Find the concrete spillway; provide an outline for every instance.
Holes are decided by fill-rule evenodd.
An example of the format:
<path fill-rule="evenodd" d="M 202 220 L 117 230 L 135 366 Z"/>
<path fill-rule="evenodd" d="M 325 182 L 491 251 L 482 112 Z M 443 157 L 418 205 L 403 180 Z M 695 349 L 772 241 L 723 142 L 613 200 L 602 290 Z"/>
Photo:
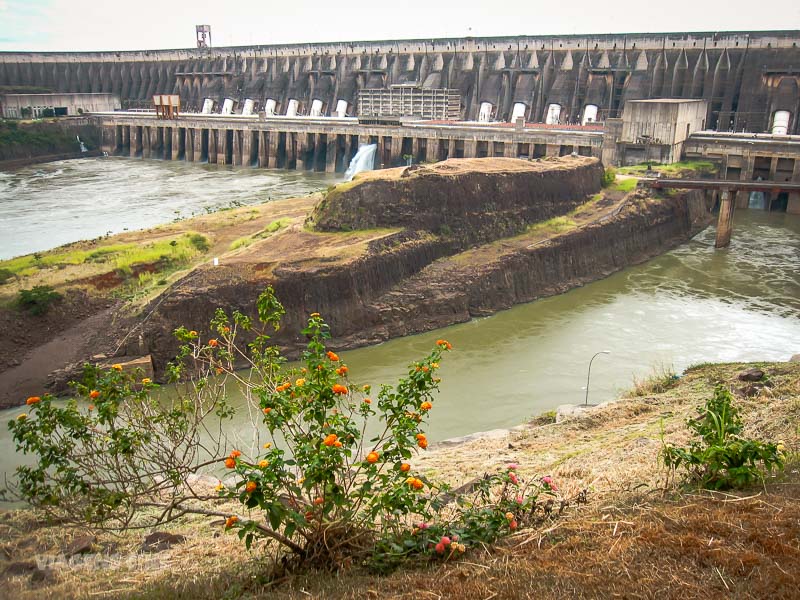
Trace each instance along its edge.
<path fill-rule="evenodd" d="M 702 98 L 709 101 L 706 123 L 711 128 L 768 131 L 775 111 L 797 112 L 800 31 L 756 32 L 646 34 L 410 40 L 129 52 L 48 53 L 0 53 L 0 85 L 40 86 L 63 92 L 114 92 L 128 105 L 147 104 L 152 93 L 179 93 L 183 106 L 199 111 L 205 97 L 221 103 L 227 98 L 256 100 L 262 108 L 273 99 L 275 114 L 310 114 L 313 108 L 323 116 L 335 115 L 345 105 L 357 116 L 359 91 L 413 83 L 425 89 L 454 88 L 460 95 L 462 120 L 479 120 L 481 106 L 492 105 L 492 119 L 507 121 L 518 115 L 532 122 L 543 122 L 557 114 L 559 123 L 581 122 L 589 105 L 595 122 L 619 116 L 626 101 L 649 98 Z M 798 119 L 793 119 L 787 133 L 798 133 Z"/>

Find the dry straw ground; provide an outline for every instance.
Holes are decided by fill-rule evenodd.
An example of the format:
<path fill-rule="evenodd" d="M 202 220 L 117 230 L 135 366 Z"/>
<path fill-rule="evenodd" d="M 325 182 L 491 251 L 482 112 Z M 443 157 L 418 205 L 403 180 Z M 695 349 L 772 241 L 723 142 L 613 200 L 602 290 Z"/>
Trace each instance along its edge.
<path fill-rule="evenodd" d="M 374 576 L 357 566 L 340 573 L 297 573 L 269 583 L 271 548 L 260 547 L 249 554 L 234 536 L 224 534 L 219 523 L 192 519 L 170 529 L 187 536 L 187 541 L 154 555 L 136 554 L 146 531 L 117 536 L 99 534 L 94 553 L 80 556 L 83 563 L 32 571 L 30 561 L 62 553 L 74 537 L 85 534 L 40 522 L 33 511 L 5 512 L 0 523 L 0 569 L 6 569 L 0 594 L 10 598 L 245 598 L 478 598 L 800 598 L 800 463 L 792 457 L 784 474 L 768 478 L 763 487 L 728 494 L 680 490 L 670 485 L 657 461 L 661 435 L 670 443 L 686 441 L 685 419 L 711 392 L 718 381 L 739 390 L 745 385 L 735 377 L 746 365 L 709 365 L 688 371 L 672 389 L 649 393 L 647 382 L 638 382 L 635 394 L 558 424 L 529 426 L 442 446 L 417 459 L 417 466 L 457 484 L 511 462 L 519 463 L 522 476 L 552 475 L 566 498 L 587 488 L 588 504 L 569 506 L 563 516 L 533 529 L 521 530 L 494 548 L 473 548 L 463 559 L 402 570 L 388 576 Z M 800 363 L 761 364 L 772 385 L 751 397 L 737 397 L 750 435 L 767 440 L 784 440 L 791 454 L 799 450 Z"/>

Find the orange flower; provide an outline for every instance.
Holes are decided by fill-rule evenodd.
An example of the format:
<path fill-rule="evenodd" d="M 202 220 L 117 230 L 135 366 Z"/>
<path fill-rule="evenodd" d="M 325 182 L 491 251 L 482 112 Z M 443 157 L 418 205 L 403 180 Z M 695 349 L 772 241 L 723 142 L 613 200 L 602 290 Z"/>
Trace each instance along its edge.
<path fill-rule="evenodd" d="M 148 385 L 153 382 L 152 381 L 150 378 L 143 378 L 141 382 L 142 384 L 143 385 Z"/>
<path fill-rule="evenodd" d="M 323 441 L 324 446 L 330 446 L 328 447 L 335 445 L 339 437 L 335 434 L 330 434 L 326 436 L 326 437 Z"/>
<path fill-rule="evenodd" d="M 440 339 L 436 341 L 436 345 L 441 347 L 447 350 L 451 350 L 452 349 L 452 345 L 447 341 L 442 339 Z"/>
<path fill-rule="evenodd" d="M 371 389 L 371 385 L 367 384 L 365 384 L 362 388 L 362 389 L 365 393 L 369 393 Z"/>
<path fill-rule="evenodd" d="M 234 515 L 235 516 L 230 516 L 226 519 L 225 526 L 226 528 L 230 528 L 234 526 L 238 521 L 238 517 Z"/>
<path fill-rule="evenodd" d="M 376 463 L 379 459 L 379 454 L 375 451 L 371 452 L 367 455 L 366 460 L 368 463 L 372 464 Z"/>
<path fill-rule="evenodd" d="M 271 407 L 267 407 L 263 409 L 263 412 L 265 415 L 270 413 L 272 409 Z"/>
<path fill-rule="evenodd" d="M 216 347 L 220 344 L 219 343 L 217 339 L 211 339 L 208 341 L 208 345 L 211 347 Z"/>
<path fill-rule="evenodd" d="M 268 449 L 270 448 L 272 444 L 269 442 L 268 442 L 263 445 L 263 448 Z"/>
<path fill-rule="evenodd" d="M 342 446 L 342 442 L 337 440 L 338 441 L 334 442 L 334 447 L 339 448 L 343 447 Z"/>
<path fill-rule="evenodd" d="M 439 368 L 439 366 L 440 366 L 438 362 L 433 362 L 431 365 L 432 368 L 435 369 Z"/>
<path fill-rule="evenodd" d="M 337 354 L 329 350 L 326 354 L 329 359 L 333 362 L 338 362 L 339 358 Z"/>
<path fill-rule="evenodd" d="M 371 399 L 369 398 L 364 398 L 363 401 L 366 404 L 371 404 Z"/>
<path fill-rule="evenodd" d="M 93 399 L 95 399 L 99 397 L 100 396 L 100 392 L 97 390 L 91 390 L 89 394 L 89 397 Z"/>
<path fill-rule="evenodd" d="M 223 373 L 224 371 L 224 369 L 217 367 L 215 370 L 216 374 L 219 375 Z"/>
<path fill-rule="evenodd" d="M 227 468 L 231 469 L 235 468 L 236 464 L 235 459 L 234 459 L 230 457 L 226 458 L 224 463 Z"/>
<path fill-rule="evenodd" d="M 430 402 L 426 401 L 427 402 L 423 402 L 420 406 L 420 410 L 425 411 L 427 411 L 431 409 L 432 408 L 432 404 Z"/>
<path fill-rule="evenodd" d="M 231 331 L 230 327 L 226 326 L 222 328 L 222 332 L 225 334 L 231 333 L 229 332 Z"/>
<path fill-rule="evenodd" d="M 311 319 L 312 318 L 316 318 L 320 317 L 320 313 L 316 312 L 314 312 L 310 314 Z"/>
<path fill-rule="evenodd" d="M 415 437 L 417 440 L 421 440 L 426 439 L 426 438 L 425 434 L 421 433 L 419 433 L 415 435 Z"/>
<path fill-rule="evenodd" d="M 306 380 L 302 378 L 300 378 L 295 381 L 295 386 L 297 387 L 301 387 L 306 384 Z"/>
<path fill-rule="evenodd" d="M 336 373 L 341 376 L 345 376 L 348 373 L 349 369 L 346 365 L 342 365 L 342 366 L 336 369 Z"/>
<path fill-rule="evenodd" d="M 94 410 L 95 406 L 91 404 L 88 406 L 88 410 L 90 411 Z"/>
<path fill-rule="evenodd" d="M 251 480 L 252 481 L 248 481 L 245 487 L 245 491 L 248 493 L 251 493 L 256 490 L 258 486 L 256 482 Z"/>
<path fill-rule="evenodd" d="M 419 479 L 414 477 L 411 477 L 407 478 L 406 483 L 411 487 L 416 490 L 421 490 L 424 485 L 424 483 Z"/>
<path fill-rule="evenodd" d="M 33 405 L 39 403 L 42 399 L 38 396 L 32 396 L 27 398 L 26 403 L 28 405 Z"/>
<path fill-rule="evenodd" d="M 332 386 L 332 390 L 334 394 L 340 394 L 338 395 L 346 394 L 348 393 L 348 389 L 345 385 L 335 384 Z"/>
<path fill-rule="evenodd" d="M 266 460 L 261 460 L 260 462 L 259 460 L 258 466 L 261 468 L 266 468 L 269 464 L 270 463 Z"/>
<path fill-rule="evenodd" d="M 428 443 L 426 439 L 423 438 L 418 441 L 418 445 L 421 449 L 425 449 L 428 447 Z"/>
<path fill-rule="evenodd" d="M 241 452 L 237 450 L 233 450 L 230 454 L 230 457 L 233 458 L 238 458 L 242 454 Z"/>
<path fill-rule="evenodd" d="M 510 520 L 509 527 L 511 531 L 515 530 L 518 528 L 518 524 L 517 521 L 513 520 L 511 522 Z"/>
<path fill-rule="evenodd" d="M 280 393 L 281 393 L 287 390 L 291 387 L 291 383 L 289 382 L 285 382 L 285 383 L 281 385 L 276 387 L 276 391 Z"/>
<path fill-rule="evenodd" d="M 113 364 L 111 367 L 111 369 L 118 371 L 122 371 L 122 365 L 120 364 Z"/>
<path fill-rule="evenodd" d="M 313 503 L 318 506 L 323 504 L 324 503 L 324 499 L 322 497 L 318 497 L 314 499 Z"/>
<path fill-rule="evenodd" d="M 410 464 L 406 463 L 402 463 L 400 466 L 401 473 L 402 472 L 408 472 L 410 469 L 411 468 Z"/>

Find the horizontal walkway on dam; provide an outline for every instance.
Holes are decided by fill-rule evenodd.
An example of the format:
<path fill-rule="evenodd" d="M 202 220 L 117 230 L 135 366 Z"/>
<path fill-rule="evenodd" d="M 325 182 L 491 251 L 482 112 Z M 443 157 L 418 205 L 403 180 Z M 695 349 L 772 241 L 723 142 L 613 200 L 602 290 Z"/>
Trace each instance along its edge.
<path fill-rule="evenodd" d="M 377 167 L 390 167 L 405 164 L 409 158 L 414 162 L 432 162 L 450 158 L 503 157 L 542 158 L 573 154 L 601 157 L 604 132 L 596 127 L 560 129 L 519 124 L 507 127 L 471 122 L 433 122 L 419 121 L 385 124 L 364 124 L 353 118 L 304 118 L 227 115 L 223 116 L 188 113 L 171 120 L 157 119 L 154 113 L 130 111 L 92 114 L 92 119 L 102 128 L 102 149 L 110 154 L 248 166 L 331 172 L 344 172 L 361 144 L 377 144 Z"/>

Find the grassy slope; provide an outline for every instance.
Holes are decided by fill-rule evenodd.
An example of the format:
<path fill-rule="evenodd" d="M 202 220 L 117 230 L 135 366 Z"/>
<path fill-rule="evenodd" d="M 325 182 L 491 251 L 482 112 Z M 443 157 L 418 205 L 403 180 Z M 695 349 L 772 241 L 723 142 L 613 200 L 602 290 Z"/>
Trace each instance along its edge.
<path fill-rule="evenodd" d="M 730 494 L 682 493 L 665 485 L 665 474 L 657 465 L 661 431 L 668 442 L 686 441 L 685 419 L 711 392 L 717 381 L 742 388 L 735 375 L 747 365 L 706 365 L 689 371 L 674 386 L 658 394 L 650 391 L 666 381 L 660 374 L 651 382 L 640 382 L 632 396 L 559 424 L 523 427 L 506 435 L 472 440 L 453 447 L 442 445 L 416 461 L 417 466 L 457 483 L 517 461 L 523 476 L 552 475 L 566 497 L 587 488 L 589 504 L 570 507 L 560 519 L 520 531 L 495 548 L 473 549 L 460 561 L 400 571 L 385 577 L 373 576 L 357 567 L 340 574 L 313 573 L 294 575 L 271 587 L 262 580 L 269 566 L 263 549 L 249 554 L 233 535 L 220 535 L 221 525 L 190 519 L 170 528 L 188 535 L 188 542 L 155 556 L 153 562 L 130 560 L 145 533 L 137 532 L 118 537 L 100 535 L 99 547 L 112 547 L 128 561 L 115 560 L 103 569 L 64 568 L 44 583 L 30 583 L 30 575 L 11 577 L 1 584 L 9 597 L 141 597 L 198 599 L 228 597 L 301 598 L 390 598 L 650 597 L 673 598 L 716 597 L 792 598 L 800 585 L 800 465 L 795 458 L 783 476 L 769 479 L 765 487 Z M 774 386 L 759 396 L 738 400 L 747 424 L 747 434 L 764 439 L 783 439 L 790 451 L 797 453 L 800 410 L 800 363 L 762 364 Z M 6 514 L 0 521 L 5 562 L 56 554 L 78 533 L 43 525 L 30 510 Z"/>

